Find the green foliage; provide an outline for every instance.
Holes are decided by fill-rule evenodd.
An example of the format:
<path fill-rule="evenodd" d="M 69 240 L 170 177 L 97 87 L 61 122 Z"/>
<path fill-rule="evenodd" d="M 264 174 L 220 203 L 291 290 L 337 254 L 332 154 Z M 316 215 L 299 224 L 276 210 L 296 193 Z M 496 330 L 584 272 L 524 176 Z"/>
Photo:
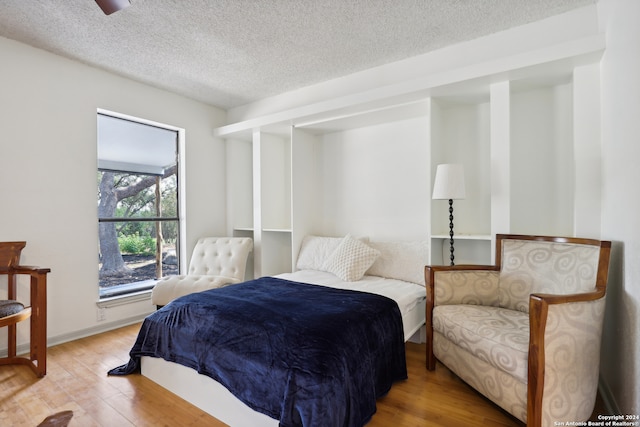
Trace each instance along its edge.
<path fill-rule="evenodd" d="M 105 172 L 98 172 L 98 205 L 99 215 L 108 218 L 117 218 L 122 220 L 114 223 L 121 254 L 151 255 L 156 253 L 157 223 L 162 227 L 162 238 L 163 244 L 175 244 L 178 239 L 179 228 L 177 220 L 172 220 L 156 222 L 153 218 L 160 217 L 170 219 L 178 216 L 178 186 L 177 177 L 174 173 L 163 178 L 159 181 L 160 207 L 157 203 L 156 193 L 157 177 L 137 174 L 111 172 L 113 182 L 110 187 L 105 185 L 103 190 L 101 185 Z M 105 196 L 105 211 L 101 213 L 100 208 L 103 204 L 102 196 Z M 135 192 L 126 190 L 134 187 L 141 188 Z M 113 196 L 117 196 L 117 201 L 115 205 L 110 205 L 113 201 Z M 101 194 L 101 191 L 111 191 L 107 194 Z M 132 218 L 144 221 L 128 221 Z"/>
<path fill-rule="evenodd" d="M 151 255 L 155 253 L 156 245 L 156 239 L 149 236 L 141 236 L 137 233 L 135 234 L 118 237 L 118 242 L 122 253 L 130 254 Z"/>
<path fill-rule="evenodd" d="M 124 222 L 118 223 L 117 227 L 118 235 L 121 236 L 132 236 L 136 235 L 143 236 L 155 236 L 155 222 L 150 221 L 148 222 L 135 222 Z"/>

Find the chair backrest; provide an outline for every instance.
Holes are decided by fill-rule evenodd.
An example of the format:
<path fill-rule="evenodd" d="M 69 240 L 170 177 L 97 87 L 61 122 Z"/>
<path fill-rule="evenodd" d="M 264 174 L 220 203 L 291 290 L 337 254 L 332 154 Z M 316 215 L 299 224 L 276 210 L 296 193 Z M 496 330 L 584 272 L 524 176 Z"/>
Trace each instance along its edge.
<path fill-rule="evenodd" d="M 16 241 L 12 242 L 0 242 L 0 274 L 8 275 L 8 294 L 10 299 L 6 300 L 0 300 L 0 327 L 12 325 L 28 318 L 31 314 L 31 308 L 25 309 L 25 306 L 21 303 L 10 298 L 15 298 L 15 286 L 16 282 L 12 272 L 11 268 L 19 266 L 20 258 L 22 249 L 26 246 L 26 242 L 22 241 Z"/>
<path fill-rule="evenodd" d="M 19 264 L 20 257 L 22 249 L 26 246 L 26 242 L 22 241 L 16 241 L 14 242 L 0 242 L 0 268 L 7 268 L 15 266 Z"/>
<path fill-rule="evenodd" d="M 529 295 L 533 293 L 568 294 L 587 292 L 595 290 L 599 276 L 600 259 L 603 246 L 610 247 L 610 243 L 590 239 L 511 235 L 498 235 L 496 242 L 496 261 L 501 268 L 499 283 L 499 306 L 525 312 L 529 312 Z M 606 278 L 602 286 L 606 286 Z"/>
<path fill-rule="evenodd" d="M 204 275 L 221 276 L 236 279 L 243 282 L 244 278 L 248 254 L 253 250 L 253 241 L 249 238 L 219 237 L 205 237 L 199 239 L 194 248 L 188 271 L 188 275 Z"/>

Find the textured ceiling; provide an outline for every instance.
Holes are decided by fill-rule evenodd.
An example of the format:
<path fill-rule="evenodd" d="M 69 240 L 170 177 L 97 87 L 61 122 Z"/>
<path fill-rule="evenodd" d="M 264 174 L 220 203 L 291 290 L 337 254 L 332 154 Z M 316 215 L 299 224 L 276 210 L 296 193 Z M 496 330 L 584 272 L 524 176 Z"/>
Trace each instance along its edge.
<path fill-rule="evenodd" d="M 591 4 L 597 0 L 131 0 L 131 6 L 106 17 L 93 0 L 2 0 L 0 7 L 0 35 L 214 105 L 226 108 L 242 105 L 259 99 L 427 52 L 448 45 L 482 36 Z"/>

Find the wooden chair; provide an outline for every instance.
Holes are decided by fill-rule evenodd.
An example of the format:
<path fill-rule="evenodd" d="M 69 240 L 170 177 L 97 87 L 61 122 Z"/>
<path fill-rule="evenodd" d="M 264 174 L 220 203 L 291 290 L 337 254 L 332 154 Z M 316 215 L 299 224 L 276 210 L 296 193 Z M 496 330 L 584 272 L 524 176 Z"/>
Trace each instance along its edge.
<path fill-rule="evenodd" d="M 46 374 L 46 282 L 50 269 L 30 266 L 23 266 L 19 264 L 21 251 L 26 246 L 26 242 L 0 242 L 0 275 L 7 275 L 7 300 L 2 300 L 5 311 L 0 318 L 0 327 L 8 327 L 8 335 L 7 356 L 0 359 L 0 365 L 20 364 L 29 366 L 39 378 Z M 30 352 L 29 357 L 17 356 L 17 323 L 30 318 Z M 17 293 L 16 286 L 19 275 L 26 275 L 30 277 L 30 300 L 31 306 L 26 307 L 21 303 L 17 301 Z"/>
<path fill-rule="evenodd" d="M 611 242 L 580 238 L 512 235 L 496 235 L 496 264 L 492 266 L 461 265 L 457 266 L 426 266 L 425 271 L 427 294 L 427 369 L 434 370 L 437 359 L 486 397 L 531 427 L 547 426 L 568 420 L 585 422 L 592 413 L 597 393 L 600 350 Z"/>

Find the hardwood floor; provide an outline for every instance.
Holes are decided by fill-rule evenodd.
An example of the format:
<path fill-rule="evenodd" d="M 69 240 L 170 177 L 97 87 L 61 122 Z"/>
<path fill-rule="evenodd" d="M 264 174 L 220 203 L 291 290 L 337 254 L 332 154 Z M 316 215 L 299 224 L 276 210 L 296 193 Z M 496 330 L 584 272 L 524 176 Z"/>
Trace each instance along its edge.
<path fill-rule="evenodd" d="M 224 426 L 226 425 L 141 376 L 110 377 L 106 375 L 107 370 L 126 362 L 140 325 L 136 324 L 113 331 L 52 347 L 48 351 L 48 374 L 39 381 L 26 366 L 0 366 L 0 426 L 36 426 L 49 415 L 64 410 L 72 410 L 74 414 L 69 426 L 85 427 L 98 426 Z M 465 426 L 504 426 L 523 427 L 521 423 L 481 396 L 441 365 L 432 372 L 425 369 L 424 345 L 407 343 L 408 380 L 395 384 L 389 394 L 378 401 L 378 410 L 366 427 Z"/>

